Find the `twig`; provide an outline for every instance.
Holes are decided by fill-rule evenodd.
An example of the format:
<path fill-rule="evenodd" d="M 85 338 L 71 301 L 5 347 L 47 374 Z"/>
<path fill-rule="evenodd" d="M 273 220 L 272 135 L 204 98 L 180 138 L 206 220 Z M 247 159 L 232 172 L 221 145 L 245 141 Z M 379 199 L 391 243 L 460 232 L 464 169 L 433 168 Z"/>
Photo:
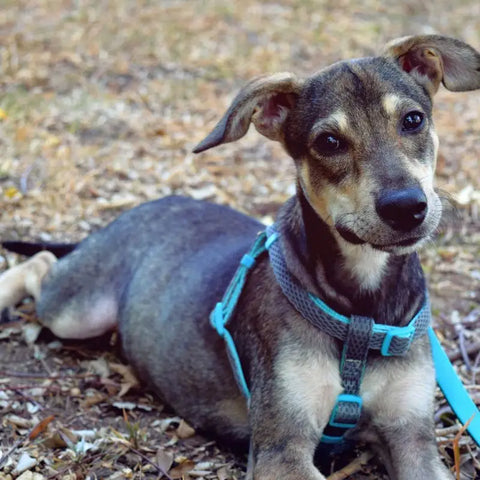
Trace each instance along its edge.
<path fill-rule="evenodd" d="M 367 450 L 349 464 L 340 470 L 327 477 L 327 480 L 344 480 L 348 478 L 353 474 L 361 470 L 363 466 L 367 463 L 374 457 L 374 452 Z"/>
<path fill-rule="evenodd" d="M 37 423 L 29 432 L 27 436 L 19 438 L 13 445 L 0 459 L 0 467 L 8 458 L 21 444 L 27 445 L 29 441 L 34 439 L 43 432 L 48 424 L 54 419 L 54 415 L 50 415 Z"/>
<path fill-rule="evenodd" d="M 40 362 L 50 377 L 52 374 L 53 376 L 52 371 L 43 357 L 41 357 L 39 358 Z"/>
<path fill-rule="evenodd" d="M 473 342 L 475 343 L 467 344 L 465 347 L 465 352 L 468 356 L 469 355 L 476 353 L 480 350 L 480 342 Z M 461 358 L 462 358 L 463 352 L 459 349 L 457 349 L 447 353 L 449 360 L 453 362 Z"/>
<path fill-rule="evenodd" d="M 436 436 L 446 436 L 454 434 L 457 434 L 459 430 L 462 427 L 458 424 L 455 424 L 455 425 L 448 427 L 437 429 L 436 428 L 435 434 L 436 432 Z"/>
<path fill-rule="evenodd" d="M 469 353 L 467 352 L 465 340 L 465 332 L 464 328 L 461 328 L 458 333 L 460 350 L 463 360 L 468 370 L 471 371 L 472 367 L 469 356 Z"/>
<path fill-rule="evenodd" d="M 25 439 L 23 438 L 19 438 L 13 445 L 0 459 L 0 468 L 3 464 L 14 451 L 23 443 Z"/>
<path fill-rule="evenodd" d="M 478 372 L 478 368 L 480 364 L 480 353 L 477 353 L 472 369 L 472 373 L 471 382 L 472 384 L 476 384 L 476 377 Z"/>
<path fill-rule="evenodd" d="M 24 372 L 8 371 L 0 371 L 0 376 L 7 377 L 27 378 L 42 379 L 56 380 L 77 379 L 83 379 L 93 377 L 98 377 L 99 375 L 95 373 L 75 374 L 67 375 L 55 374 L 33 373 Z"/>
<path fill-rule="evenodd" d="M 59 470 L 56 471 L 47 477 L 46 476 L 47 480 L 51 480 L 56 479 L 56 478 L 61 479 L 65 478 L 67 472 L 72 473 L 72 466 L 73 465 L 69 464 Z M 102 454 L 100 453 L 90 456 L 88 460 L 91 462 L 96 461 L 96 460 L 101 458 Z"/>
<path fill-rule="evenodd" d="M 453 442 L 454 463 L 455 467 L 456 476 L 456 480 L 460 480 L 460 448 L 459 444 L 461 437 L 472 421 L 475 415 L 474 413 L 469 420 L 464 424 L 455 436 Z"/>
<path fill-rule="evenodd" d="M 34 399 L 34 398 L 27 394 L 22 391 L 20 390 L 22 389 L 14 389 L 15 393 L 16 393 L 24 398 L 36 406 L 38 409 L 43 410 L 45 409 L 45 407 Z"/>
<path fill-rule="evenodd" d="M 61 392 L 61 388 L 52 384 L 46 385 L 33 384 L 13 385 L 0 385 L 0 391 L 14 391 L 22 396 L 21 390 L 30 390 L 37 389 L 52 390 L 56 392 Z M 44 395 L 42 393 L 38 395 Z"/>
<path fill-rule="evenodd" d="M 169 480 L 173 480 L 171 476 L 169 476 L 167 472 L 162 468 L 154 462 L 151 460 L 145 455 L 136 449 L 131 446 L 127 447 L 134 453 L 138 455 L 145 461 L 154 467 L 157 471 L 158 472 L 164 476 Z"/>

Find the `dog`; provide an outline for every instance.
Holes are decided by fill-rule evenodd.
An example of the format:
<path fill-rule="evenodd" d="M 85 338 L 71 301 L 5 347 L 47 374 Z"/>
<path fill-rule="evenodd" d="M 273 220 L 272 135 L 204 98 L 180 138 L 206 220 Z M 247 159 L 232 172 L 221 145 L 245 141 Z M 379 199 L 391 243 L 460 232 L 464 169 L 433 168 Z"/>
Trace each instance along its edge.
<path fill-rule="evenodd" d="M 118 327 L 125 355 L 140 375 L 170 405 L 196 427 L 219 438 L 249 444 L 248 480 L 325 480 L 312 459 L 345 385 L 341 372 L 344 343 L 306 320 L 284 292 L 267 254 L 261 252 L 250 269 L 227 326 L 233 340 L 250 397 L 247 402 L 236 381 L 229 350 L 208 319 L 236 271 L 240 260 L 265 225 L 227 207 L 181 197 L 167 197 L 132 209 L 79 244 L 60 260 L 45 250 L 0 276 L 0 307 L 11 306 L 29 294 L 35 298 L 39 318 L 57 337 L 85 339 Z M 459 40 L 437 35 L 403 37 L 388 44 L 380 56 L 338 62 L 303 80 L 288 72 L 255 78 L 242 89 L 213 131 L 193 150 L 197 153 L 242 138 L 252 122 L 261 134 L 282 144 L 296 166 L 296 195 L 281 207 L 275 226 L 277 243 L 286 270 L 295 283 L 339 315 L 372 319 L 386 328 L 406 326 L 426 302 L 425 281 L 416 251 L 432 237 L 439 223 L 442 207 L 433 184 L 438 142 L 432 119 L 432 99 L 441 83 L 452 92 L 480 89 L 480 53 Z M 446 480 L 452 478 L 436 449 L 433 415 L 435 376 L 427 336 L 419 335 L 403 355 L 393 356 L 366 348 L 358 397 L 363 402 L 358 423 L 344 436 L 369 443 L 379 454 L 391 479 L 398 480 Z"/>

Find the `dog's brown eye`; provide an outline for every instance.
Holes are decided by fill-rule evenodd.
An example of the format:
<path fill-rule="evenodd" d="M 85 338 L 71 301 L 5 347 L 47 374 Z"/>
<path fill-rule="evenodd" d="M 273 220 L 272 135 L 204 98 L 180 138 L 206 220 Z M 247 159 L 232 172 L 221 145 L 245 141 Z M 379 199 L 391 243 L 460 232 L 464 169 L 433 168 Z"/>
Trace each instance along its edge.
<path fill-rule="evenodd" d="M 326 155 L 331 155 L 343 152 L 346 148 L 346 142 L 342 139 L 332 134 L 328 133 L 322 133 L 316 138 L 314 142 L 313 147 L 319 154 Z"/>
<path fill-rule="evenodd" d="M 403 119 L 402 128 L 402 132 L 414 132 L 420 129 L 423 125 L 424 121 L 424 117 L 423 113 L 417 111 L 413 111 L 406 114 Z"/>

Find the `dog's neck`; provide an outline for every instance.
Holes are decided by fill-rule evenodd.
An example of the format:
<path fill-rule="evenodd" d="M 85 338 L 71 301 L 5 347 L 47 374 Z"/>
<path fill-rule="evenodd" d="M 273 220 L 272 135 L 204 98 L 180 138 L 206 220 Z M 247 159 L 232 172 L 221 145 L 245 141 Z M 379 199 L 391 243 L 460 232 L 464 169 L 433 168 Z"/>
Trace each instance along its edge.
<path fill-rule="evenodd" d="M 284 207 L 279 216 L 278 223 L 282 236 L 284 254 L 288 267 L 305 288 L 315 293 L 334 309 L 345 315 L 355 314 L 373 317 L 377 322 L 398 325 L 408 323 L 422 304 L 425 290 L 425 280 L 416 254 L 398 256 L 373 249 L 368 245 L 352 245 L 337 236 L 324 221 L 317 215 L 300 190 Z"/>

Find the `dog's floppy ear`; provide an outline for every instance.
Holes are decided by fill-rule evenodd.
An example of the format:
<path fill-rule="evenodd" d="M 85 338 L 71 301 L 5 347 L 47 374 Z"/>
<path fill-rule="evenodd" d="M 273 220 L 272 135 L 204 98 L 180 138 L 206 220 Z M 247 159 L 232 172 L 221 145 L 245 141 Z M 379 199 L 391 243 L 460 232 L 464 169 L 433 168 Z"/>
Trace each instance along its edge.
<path fill-rule="evenodd" d="M 387 44 L 385 54 L 396 59 L 402 69 L 414 77 L 417 82 L 424 86 L 431 95 L 435 94 L 441 81 L 447 89 L 454 91 L 464 91 L 480 89 L 480 54 L 467 44 L 456 39 L 438 35 L 423 35 L 421 36 L 409 36 L 394 40 Z"/>
<path fill-rule="evenodd" d="M 193 152 L 198 153 L 224 143 L 232 142 L 244 136 L 248 130 L 251 121 L 260 133 L 273 140 L 281 140 L 283 136 L 283 126 L 290 110 L 294 105 L 297 97 L 301 89 L 302 83 L 297 77 L 290 73 L 279 73 L 273 75 L 260 77 L 253 80 L 240 91 L 223 117 L 208 136 L 196 146 Z"/>

